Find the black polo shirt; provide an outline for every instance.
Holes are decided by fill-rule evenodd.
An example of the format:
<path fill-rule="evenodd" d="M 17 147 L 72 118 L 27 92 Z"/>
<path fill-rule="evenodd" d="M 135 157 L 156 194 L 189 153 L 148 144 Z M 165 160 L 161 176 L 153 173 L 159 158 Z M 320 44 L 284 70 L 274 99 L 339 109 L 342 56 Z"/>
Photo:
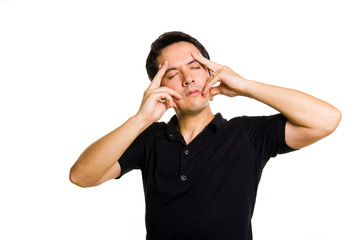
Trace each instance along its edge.
<path fill-rule="evenodd" d="M 285 144 L 285 124 L 287 120 L 282 114 L 263 117 L 238 117 L 227 121 L 218 112 L 213 121 L 187 146 L 182 136 L 177 130 L 177 119 L 175 115 L 168 123 L 154 123 L 140 135 L 130 146 L 119 160 L 121 168 L 121 176 L 133 169 L 141 169 L 146 205 L 146 224 L 148 240 L 183 240 L 187 239 L 196 240 L 252 240 L 251 220 L 253 213 L 257 189 L 262 171 L 269 158 L 293 150 Z"/>

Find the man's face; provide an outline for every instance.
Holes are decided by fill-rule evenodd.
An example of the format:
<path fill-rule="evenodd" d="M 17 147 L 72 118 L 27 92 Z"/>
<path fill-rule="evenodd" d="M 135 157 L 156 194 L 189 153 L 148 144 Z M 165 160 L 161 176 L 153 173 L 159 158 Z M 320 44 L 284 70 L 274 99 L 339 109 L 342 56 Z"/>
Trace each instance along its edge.
<path fill-rule="evenodd" d="M 168 67 L 160 85 L 170 88 L 174 90 L 184 97 L 180 100 L 173 99 L 177 105 L 180 112 L 185 113 L 192 113 L 200 111 L 209 106 L 209 97 L 204 98 L 202 95 L 203 88 L 209 76 L 206 68 L 194 59 L 190 54 L 194 52 L 200 54 L 200 52 L 193 44 L 183 41 L 170 45 L 162 50 L 160 55 L 157 58 L 157 65 L 163 64 L 166 59 L 168 62 Z"/>

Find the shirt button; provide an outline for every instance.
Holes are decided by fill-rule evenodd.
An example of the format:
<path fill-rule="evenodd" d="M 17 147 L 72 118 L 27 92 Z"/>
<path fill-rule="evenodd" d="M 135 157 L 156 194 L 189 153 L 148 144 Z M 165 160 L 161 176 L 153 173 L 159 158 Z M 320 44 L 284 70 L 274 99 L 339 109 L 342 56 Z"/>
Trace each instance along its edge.
<path fill-rule="evenodd" d="M 185 155 L 189 155 L 190 153 L 190 151 L 189 150 L 185 150 L 184 153 Z"/>
<path fill-rule="evenodd" d="M 187 179 L 186 175 L 183 175 L 180 177 L 182 181 L 186 181 Z"/>

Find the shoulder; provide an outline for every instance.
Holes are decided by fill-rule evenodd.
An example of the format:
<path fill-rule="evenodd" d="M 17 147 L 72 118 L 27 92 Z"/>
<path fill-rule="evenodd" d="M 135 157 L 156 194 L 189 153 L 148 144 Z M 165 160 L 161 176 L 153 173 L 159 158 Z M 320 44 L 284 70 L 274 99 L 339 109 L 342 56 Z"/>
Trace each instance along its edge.
<path fill-rule="evenodd" d="M 167 127 L 168 124 L 164 122 L 155 122 L 146 129 L 140 136 L 143 137 L 153 136 L 159 133 L 164 132 L 166 131 Z"/>
<path fill-rule="evenodd" d="M 234 123 L 239 123 L 243 124 L 247 126 L 254 125 L 261 125 L 265 124 L 266 125 L 276 123 L 286 123 L 287 119 L 284 115 L 280 114 L 273 114 L 275 115 L 261 116 L 248 116 L 244 115 L 244 116 L 235 117 L 229 120 L 229 122 Z"/>
<path fill-rule="evenodd" d="M 260 133 L 268 134 L 272 132 L 281 132 L 285 131 L 285 127 L 287 119 L 284 115 L 280 114 L 274 114 L 276 115 L 262 116 L 241 116 L 232 118 L 228 122 L 228 127 L 232 129 L 237 129 L 248 134 L 248 135 L 252 135 Z"/>

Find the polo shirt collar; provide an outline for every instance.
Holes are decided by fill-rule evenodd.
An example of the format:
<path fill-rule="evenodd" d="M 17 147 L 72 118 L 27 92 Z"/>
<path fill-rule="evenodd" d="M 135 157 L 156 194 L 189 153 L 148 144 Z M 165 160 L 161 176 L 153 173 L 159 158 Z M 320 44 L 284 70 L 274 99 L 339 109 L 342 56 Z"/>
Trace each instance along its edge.
<path fill-rule="evenodd" d="M 222 113 L 217 113 L 214 118 L 209 124 L 208 126 L 212 127 L 215 131 L 223 126 L 227 121 L 226 118 L 225 120 L 221 114 Z M 167 135 L 172 134 L 174 134 L 177 130 L 178 120 L 176 115 L 174 115 L 170 120 L 167 125 Z"/>

